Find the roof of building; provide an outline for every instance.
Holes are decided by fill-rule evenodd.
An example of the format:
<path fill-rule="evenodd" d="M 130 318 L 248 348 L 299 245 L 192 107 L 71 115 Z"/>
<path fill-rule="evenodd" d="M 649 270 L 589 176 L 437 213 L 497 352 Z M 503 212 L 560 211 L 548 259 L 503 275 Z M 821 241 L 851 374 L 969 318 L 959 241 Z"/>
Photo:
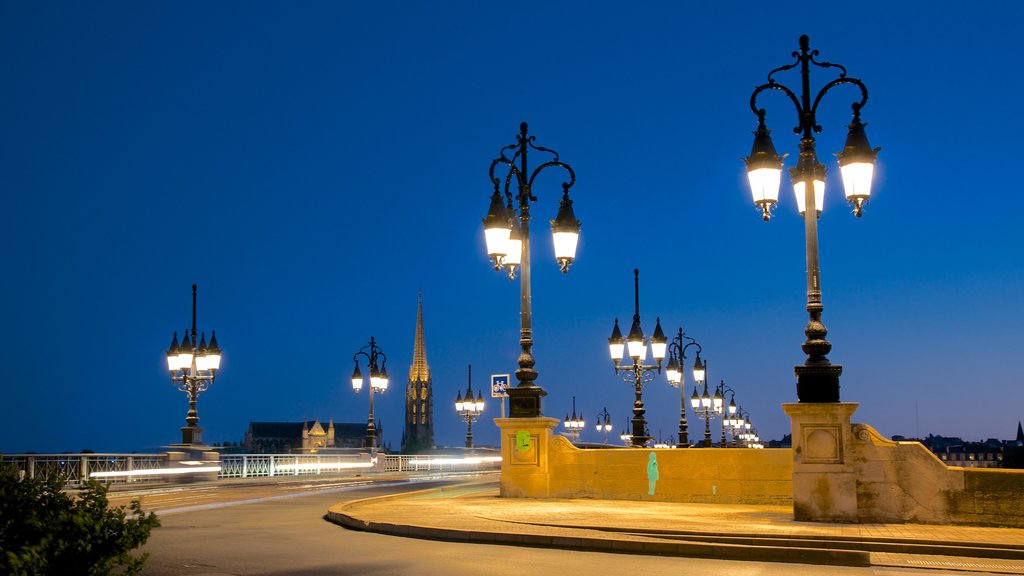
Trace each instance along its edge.
<path fill-rule="evenodd" d="M 414 356 L 412 365 L 410 367 L 409 382 L 425 382 L 430 380 L 430 372 L 426 357 L 423 323 L 423 317 L 422 294 L 420 294 L 418 301 L 417 323 L 416 328 L 414 344 Z"/>
<path fill-rule="evenodd" d="M 310 428 L 318 421 L 284 422 L 250 422 L 249 429 L 252 436 L 256 438 L 296 438 L 301 437 L 303 430 Z M 336 438 L 364 436 L 367 424 L 363 423 L 333 423 L 335 430 Z M 321 422 L 321 426 L 326 431 L 330 425 L 330 420 L 326 428 Z"/>

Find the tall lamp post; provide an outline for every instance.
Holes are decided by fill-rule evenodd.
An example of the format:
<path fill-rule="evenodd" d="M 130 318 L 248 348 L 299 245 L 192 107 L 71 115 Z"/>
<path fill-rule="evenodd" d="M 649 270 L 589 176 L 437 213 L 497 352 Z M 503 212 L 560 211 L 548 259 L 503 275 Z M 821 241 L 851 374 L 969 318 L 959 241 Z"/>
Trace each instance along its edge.
<path fill-rule="evenodd" d="M 585 421 L 581 413 L 578 417 L 576 411 L 575 396 L 573 396 L 573 411 L 571 417 L 567 414 L 563 423 L 566 429 L 567 433 L 571 438 L 574 444 L 578 440 L 581 433 L 585 426 Z"/>
<path fill-rule="evenodd" d="M 613 360 L 616 374 L 621 374 L 624 382 L 633 384 L 635 396 L 632 424 L 632 446 L 643 447 L 651 438 L 646 431 L 645 409 L 642 397 L 643 385 L 654 380 L 656 372 L 661 373 L 661 363 L 665 356 L 667 345 L 667 340 L 660 325 L 660 317 L 656 321 L 656 326 L 650 341 L 652 355 L 657 363 L 656 365 L 644 365 L 647 354 L 647 342 L 641 329 L 639 307 L 639 270 L 634 268 L 635 310 L 629 335 L 623 339 L 616 317 L 609 343 L 610 353 Z M 632 361 L 631 365 L 619 366 L 627 346 L 629 355 Z"/>
<path fill-rule="evenodd" d="M 796 61 L 772 70 L 768 76 L 768 82 L 757 87 L 751 95 L 750 107 L 759 119 L 751 154 L 745 160 L 754 203 L 760 209 L 764 220 L 768 221 L 778 200 L 783 159 L 776 151 L 765 123 L 766 110 L 757 106 L 757 96 L 768 89 L 782 91 L 795 106 L 798 119 L 794 132 L 801 136 L 797 166 L 790 171 L 798 209 L 804 218 L 806 240 L 808 325 L 805 330 L 806 340 L 801 346 L 808 359 L 796 368 L 798 401 L 802 403 L 839 402 L 839 379 L 843 366 L 831 364 L 827 357 L 832 345 L 826 338 L 827 330 L 821 319 L 822 309 L 818 248 L 817 221 L 823 206 L 826 168 L 817 158 L 815 133 L 823 129 L 817 122 L 816 113 L 819 102 L 833 87 L 850 83 L 860 89 L 861 99 L 852 104 L 853 116 L 843 151 L 837 154 L 846 197 L 857 217 L 861 216 L 863 206 L 869 201 L 874 165 L 879 148 L 870 148 L 860 113 L 868 98 L 867 88 L 859 79 L 848 77 L 844 66 L 815 60 L 818 50 L 810 51 L 808 35 L 802 35 L 799 40 L 800 50 L 792 54 Z M 837 68 L 841 70 L 839 77 L 829 82 L 812 98 L 810 87 L 810 64 L 823 68 Z M 798 67 L 801 73 L 801 89 L 799 98 L 792 90 L 776 81 L 773 75 Z"/>
<path fill-rule="evenodd" d="M 496 270 L 506 269 L 510 279 L 514 279 L 517 267 L 521 276 L 520 318 L 521 322 L 519 367 L 515 373 L 519 384 L 508 389 L 511 418 L 528 418 L 541 416 L 541 398 L 547 394 L 535 381 L 538 375 L 532 350 L 532 316 L 530 235 L 531 203 L 537 200 L 533 193 L 533 181 L 544 170 L 554 167 L 565 169 L 570 180 L 562 183 L 563 194 L 556 219 L 551 221 L 555 256 L 562 272 L 566 274 L 575 256 L 581 222 L 575 218 L 568 190 L 575 184 L 575 173 L 569 165 L 560 161 L 557 152 L 534 144 L 535 136 L 528 136 L 528 125 L 523 121 L 515 142 L 501 149 L 499 157 L 492 161 L 488 172 L 494 188 L 488 213 L 483 220 L 488 254 Z M 551 154 L 553 158 L 539 165 L 531 172 L 526 158 L 531 149 Z M 502 180 L 494 172 L 500 167 L 508 169 Z M 507 153 L 514 151 L 510 158 Z"/>
<path fill-rule="evenodd" d="M 607 440 L 608 434 L 612 429 L 612 425 L 610 419 L 610 415 L 608 412 L 606 407 L 597 415 L 596 422 L 596 431 L 603 434 L 603 444 L 607 446 Z"/>
<path fill-rule="evenodd" d="M 371 336 L 370 342 L 362 347 L 352 356 L 355 365 L 352 377 L 352 384 L 355 392 L 359 393 L 363 385 L 363 378 L 360 367 L 359 360 L 360 356 L 364 357 L 370 372 L 369 406 L 368 424 L 363 446 L 374 452 L 378 446 L 378 434 L 375 422 L 374 407 L 374 395 L 383 393 L 388 387 L 389 379 L 386 369 L 386 355 Z"/>
<path fill-rule="evenodd" d="M 172 342 L 166 353 L 168 367 L 172 382 L 178 389 L 188 395 L 189 407 L 186 418 L 186 426 L 181 427 L 183 445 L 202 445 L 202 428 L 198 426 L 199 420 L 197 409 L 197 397 L 214 383 L 216 374 L 220 367 L 221 351 L 217 343 L 216 334 L 213 330 L 208 345 L 203 332 L 197 341 L 196 313 L 197 293 L 197 284 L 192 284 L 192 295 L 191 340 L 188 328 L 184 332 L 180 345 L 175 331 L 172 337 Z"/>
<path fill-rule="evenodd" d="M 669 360 L 666 366 L 666 376 L 671 386 L 680 388 L 680 412 L 678 448 L 688 447 L 689 443 L 688 436 L 688 429 L 686 417 L 686 401 L 684 381 L 685 377 L 685 352 L 691 346 L 696 346 L 696 358 L 692 369 L 695 382 L 698 384 L 704 380 L 704 368 L 701 362 L 700 355 L 702 349 L 700 345 L 695 339 L 685 335 L 681 327 L 676 335 L 668 345 L 669 355 Z"/>
<path fill-rule="evenodd" d="M 457 398 L 455 402 L 455 409 L 461 419 L 467 423 L 467 432 L 465 446 L 467 448 L 473 448 L 472 423 L 481 417 L 484 406 L 482 391 L 478 390 L 476 396 L 475 401 L 471 385 L 471 364 L 468 368 L 469 374 L 465 398 L 463 398 L 461 392 L 457 393 Z"/>

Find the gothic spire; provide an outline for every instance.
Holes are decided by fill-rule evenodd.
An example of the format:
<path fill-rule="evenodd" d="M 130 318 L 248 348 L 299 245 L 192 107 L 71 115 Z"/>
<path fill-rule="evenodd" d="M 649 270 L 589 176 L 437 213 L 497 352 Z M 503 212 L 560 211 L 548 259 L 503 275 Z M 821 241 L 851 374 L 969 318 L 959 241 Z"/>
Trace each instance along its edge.
<path fill-rule="evenodd" d="M 413 362 L 410 368 L 410 373 L 409 380 L 423 382 L 430 380 L 429 366 L 426 357 L 423 324 L 422 293 L 419 293 L 418 308 L 416 329 L 414 347 L 414 355 Z"/>

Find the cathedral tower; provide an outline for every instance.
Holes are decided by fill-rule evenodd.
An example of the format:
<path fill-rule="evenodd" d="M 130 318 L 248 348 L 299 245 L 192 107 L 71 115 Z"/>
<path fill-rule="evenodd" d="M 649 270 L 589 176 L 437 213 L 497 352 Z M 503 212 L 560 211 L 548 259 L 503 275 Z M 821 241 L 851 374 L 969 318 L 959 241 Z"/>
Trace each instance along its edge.
<path fill-rule="evenodd" d="M 413 359 L 408 380 L 405 403 L 405 424 L 402 440 L 402 453 L 409 454 L 434 447 L 432 382 L 426 356 L 423 323 L 422 294 L 419 295 Z"/>

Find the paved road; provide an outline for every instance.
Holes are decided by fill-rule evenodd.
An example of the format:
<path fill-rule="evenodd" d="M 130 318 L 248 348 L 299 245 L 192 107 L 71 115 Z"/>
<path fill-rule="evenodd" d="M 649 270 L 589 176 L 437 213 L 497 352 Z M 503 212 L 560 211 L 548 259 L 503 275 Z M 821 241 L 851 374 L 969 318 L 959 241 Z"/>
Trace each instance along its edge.
<path fill-rule="evenodd" d="M 200 490 L 177 491 L 147 498 L 147 508 L 160 511 L 163 527 L 156 529 L 144 550 L 151 554 L 143 574 L 151 576 L 176 575 L 249 575 L 288 576 L 334 574 L 357 575 L 442 575 L 548 576 L 566 574 L 706 576 L 726 574 L 733 576 L 807 576 L 838 575 L 909 576 L 966 575 L 980 573 L 871 567 L 857 568 L 706 560 L 453 543 L 410 539 L 350 531 L 322 520 L 327 507 L 338 502 L 424 488 L 433 484 L 421 482 L 407 484 L 344 486 L 340 483 L 312 483 L 226 489 L 222 492 L 208 485 Z M 246 502 L 229 506 L 231 500 Z"/>

